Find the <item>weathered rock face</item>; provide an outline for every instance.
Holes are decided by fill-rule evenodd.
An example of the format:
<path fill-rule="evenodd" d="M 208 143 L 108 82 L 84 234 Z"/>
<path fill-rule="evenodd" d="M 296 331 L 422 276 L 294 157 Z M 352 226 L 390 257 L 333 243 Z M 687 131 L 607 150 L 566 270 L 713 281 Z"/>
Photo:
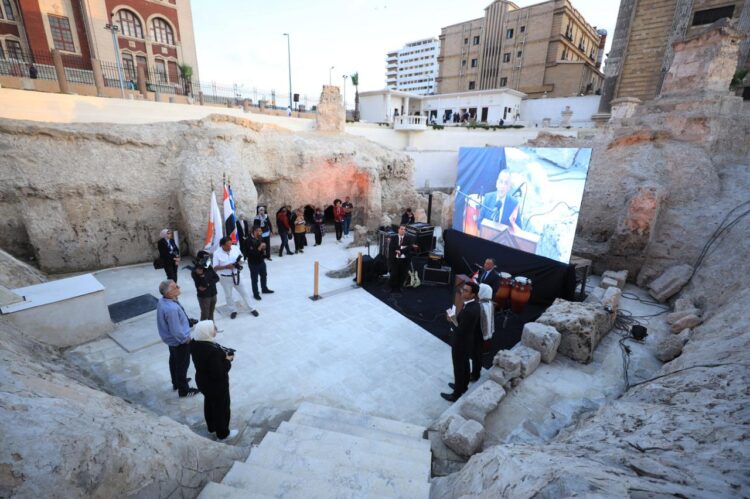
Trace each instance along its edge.
<path fill-rule="evenodd" d="M 36 257 L 43 271 L 70 272 L 147 261 L 154 258 L 161 228 L 177 228 L 192 250 L 202 247 L 212 186 L 221 204 L 222 174 L 226 174 L 234 193 L 238 208 L 252 215 L 258 202 L 267 204 L 272 214 L 283 204 L 325 206 L 338 197 L 351 196 L 355 205 L 354 222 L 377 228 L 383 212 L 398 213 L 403 203 L 419 197 L 410 185 L 414 166 L 409 156 L 391 151 L 361 138 L 312 132 L 296 133 L 242 119 L 220 115 L 199 121 L 136 126 L 118 125 L 42 125 L 0 120 L 0 214 L 6 222 L 0 226 L 0 246 L 17 256 Z"/>
<path fill-rule="evenodd" d="M 0 318 L 0 426 L 3 430 L 0 448 L 0 497 L 119 497 L 126 496 L 149 497 L 193 497 L 207 481 L 219 481 L 235 461 L 247 456 L 247 449 L 214 442 L 196 435 L 188 428 L 165 417 L 159 417 L 91 387 L 63 362 L 55 351 L 35 343 Z"/>
<path fill-rule="evenodd" d="M 586 363 L 590 362 L 594 351 L 601 339 L 610 330 L 610 316 L 600 304 L 572 302 L 557 298 L 550 307 L 538 318 L 536 322 L 551 326 L 561 334 L 561 341 L 558 349 L 559 353 L 579 362 Z"/>
<path fill-rule="evenodd" d="M 344 103 L 338 87 L 330 85 L 324 85 L 321 94 L 319 103 L 317 109 L 316 121 L 317 129 L 324 132 L 343 132 L 345 125 Z"/>
<path fill-rule="evenodd" d="M 24 287 L 47 281 L 46 276 L 34 268 L 20 261 L 0 248 L 0 285 L 11 289 L 20 287 Z"/>

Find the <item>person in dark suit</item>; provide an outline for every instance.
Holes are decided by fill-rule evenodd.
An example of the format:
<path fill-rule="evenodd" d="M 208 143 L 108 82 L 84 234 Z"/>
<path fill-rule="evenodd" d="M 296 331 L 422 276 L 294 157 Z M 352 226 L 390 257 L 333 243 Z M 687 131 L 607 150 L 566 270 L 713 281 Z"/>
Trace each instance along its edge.
<path fill-rule="evenodd" d="M 496 191 L 489 192 L 484 197 L 477 225 L 481 225 L 482 220 L 487 219 L 509 226 L 511 231 L 518 229 L 517 221 L 518 211 L 518 201 L 510 194 L 511 188 L 511 180 L 509 170 L 503 168 L 498 175 L 496 182 Z"/>
<path fill-rule="evenodd" d="M 388 253 L 389 257 L 390 286 L 392 292 L 400 291 L 401 286 L 406 278 L 412 254 L 412 245 L 414 244 L 413 239 L 406 235 L 406 226 L 402 224 L 399 227 L 397 235 L 391 237 Z"/>
<path fill-rule="evenodd" d="M 238 430 L 230 430 L 229 426 L 231 413 L 230 408 L 229 373 L 235 352 L 223 348 L 214 341 L 217 332 L 214 322 L 206 320 L 197 323 L 194 329 L 194 337 L 190 345 L 190 352 L 196 372 L 196 383 L 200 391 L 204 396 L 204 415 L 209 433 L 215 433 L 218 440 L 230 440 L 238 435 Z"/>
<path fill-rule="evenodd" d="M 252 234 L 252 226 L 249 226 L 246 215 L 242 212 L 238 212 L 238 220 L 236 225 L 237 231 L 237 237 L 239 248 L 245 260 L 247 260 L 247 244 L 248 240 Z"/>
<path fill-rule="evenodd" d="M 466 282 L 462 288 L 462 296 L 465 304 L 457 317 L 458 324 L 453 333 L 452 349 L 451 349 L 454 374 L 454 383 L 449 384 L 453 389 L 453 393 L 441 393 L 441 397 L 451 402 L 455 402 L 467 391 L 470 378 L 470 359 L 475 349 L 477 334 L 481 339 L 480 318 L 481 314 L 477 296 L 480 286 L 474 282 Z"/>
<path fill-rule="evenodd" d="M 157 244 L 159 255 L 162 261 L 167 278 L 177 282 L 177 272 L 180 260 L 179 250 L 173 238 L 173 233 L 171 229 L 163 229 L 160 233 L 160 238 Z"/>
<path fill-rule="evenodd" d="M 476 279 L 478 284 L 488 284 L 492 289 L 493 297 L 499 286 L 500 278 L 495 269 L 496 264 L 494 258 L 486 258 L 482 270 L 479 271 Z"/>

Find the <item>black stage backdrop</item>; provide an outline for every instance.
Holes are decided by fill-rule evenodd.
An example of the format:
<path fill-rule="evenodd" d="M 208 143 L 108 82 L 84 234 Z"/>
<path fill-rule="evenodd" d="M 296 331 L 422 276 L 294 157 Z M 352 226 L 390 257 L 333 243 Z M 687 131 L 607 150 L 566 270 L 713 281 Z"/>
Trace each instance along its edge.
<path fill-rule="evenodd" d="M 557 298 L 573 301 L 575 290 L 575 266 L 525 252 L 454 230 L 449 228 L 443 235 L 445 246 L 445 258 L 455 274 L 473 274 L 477 269 L 474 264 L 482 264 L 486 258 L 495 258 L 497 272 L 506 272 L 515 277 L 524 276 L 532 280 L 532 290 L 530 304 L 547 307 Z M 467 268 L 467 261 L 473 268 Z"/>

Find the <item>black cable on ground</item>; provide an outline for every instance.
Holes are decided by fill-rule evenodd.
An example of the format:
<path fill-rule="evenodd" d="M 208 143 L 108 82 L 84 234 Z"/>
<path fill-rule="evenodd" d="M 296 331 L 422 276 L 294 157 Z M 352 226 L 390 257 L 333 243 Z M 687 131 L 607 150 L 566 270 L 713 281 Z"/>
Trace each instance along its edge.
<path fill-rule="evenodd" d="M 723 233 L 735 226 L 741 219 L 750 214 L 750 210 L 744 211 L 727 224 L 727 221 L 734 212 L 746 205 L 750 205 L 750 199 L 736 206 L 731 210 L 726 215 L 719 226 L 709 238 L 703 248 L 693 267 L 693 271 L 690 276 L 688 282 L 692 279 L 708 254 L 710 248 L 720 237 Z"/>

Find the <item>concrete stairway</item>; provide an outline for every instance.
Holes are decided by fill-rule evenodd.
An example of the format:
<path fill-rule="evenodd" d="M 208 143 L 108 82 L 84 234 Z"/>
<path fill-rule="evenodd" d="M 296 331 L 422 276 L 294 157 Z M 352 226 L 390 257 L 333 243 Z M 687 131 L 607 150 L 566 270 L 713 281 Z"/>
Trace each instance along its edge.
<path fill-rule="evenodd" d="M 304 402 L 300 406 L 289 422 L 283 422 L 275 433 L 268 433 L 260 444 L 253 448 L 246 462 L 236 462 L 220 484 L 208 483 L 201 493 L 198 499 L 283 497 L 312 499 L 347 498 L 428 498 L 430 489 L 431 454 L 429 441 L 422 438 L 426 428 Z"/>

